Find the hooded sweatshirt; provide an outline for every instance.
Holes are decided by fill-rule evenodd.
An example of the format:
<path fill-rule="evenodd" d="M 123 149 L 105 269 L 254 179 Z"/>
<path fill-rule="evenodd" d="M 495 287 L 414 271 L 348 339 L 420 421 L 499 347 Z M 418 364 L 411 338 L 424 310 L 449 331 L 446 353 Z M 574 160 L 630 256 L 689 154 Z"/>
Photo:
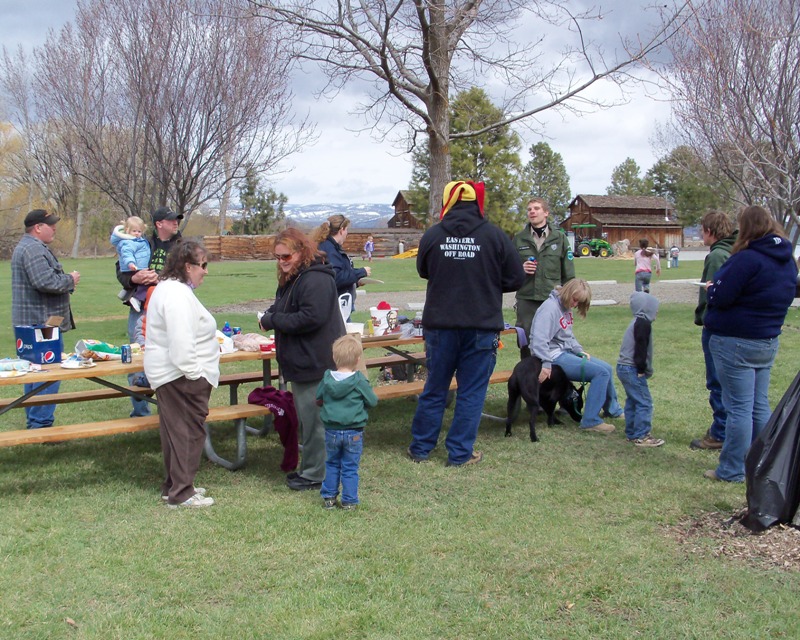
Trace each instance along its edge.
<path fill-rule="evenodd" d="M 530 337 L 531 352 L 542 361 L 542 368 L 551 370 L 553 361 L 563 353 L 568 352 L 579 356 L 583 355 L 583 349 L 575 337 L 572 330 L 573 322 L 573 314 L 571 309 L 567 309 L 562 306 L 558 290 L 553 290 L 547 300 L 540 306 L 535 315 L 533 325 L 533 332 Z"/>
<path fill-rule="evenodd" d="M 797 267 L 792 255 L 792 247 L 788 240 L 776 235 L 770 234 L 750 242 L 748 247 L 732 255 L 722 266 L 714 277 L 714 283 L 707 288 L 707 308 L 703 324 L 712 334 L 749 339 L 767 339 L 779 336 L 789 307 L 794 298 L 797 274 Z"/>
<path fill-rule="evenodd" d="M 276 356 L 285 380 L 290 382 L 307 383 L 321 380 L 326 369 L 333 368 L 332 343 L 346 332 L 340 311 L 333 270 L 330 265 L 315 262 L 303 269 L 277 290 L 275 302 L 265 313 L 260 322 L 263 329 L 275 331 Z"/>
<path fill-rule="evenodd" d="M 502 294 L 517 290 L 524 282 L 525 274 L 513 244 L 503 231 L 483 219 L 476 201 L 459 201 L 448 210 L 442 221 L 426 231 L 420 242 L 417 258 L 417 269 L 420 276 L 428 280 L 426 298 L 423 314 L 423 326 L 427 329 L 473 329 L 499 331 L 504 328 L 502 309 Z"/>
<path fill-rule="evenodd" d="M 732 235 L 716 241 L 711 245 L 709 253 L 705 258 L 703 270 L 700 281 L 705 283 L 713 279 L 718 270 L 730 256 L 732 247 L 736 240 L 739 232 L 735 231 Z M 695 310 L 695 324 L 698 326 L 703 326 L 703 320 L 707 305 L 707 293 L 705 287 L 699 287 L 698 304 Z"/>
<path fill-rule="evenodd" d="M 316 396 L 318 404 L 321 404 L 320 416 L 325 428 L 330 430 L 363 429 L 368 419 L 367 407 L 375 407 L 378 400 L 368 381 L 360 371 L 349 373 L 327 370 L 324 375 L 318 387 Z"/>
<path fill-rule="evenodd" d="M 624 334 L 618 361 L 620 365 L 636 367 L 637 373 L 642 374 L 649 378 L 653 373 L 652 361 L 653 357 L 652 322 L 655 321 L 659 305 L 658 299 L 648 293 L 636 292 L 630 296 L 630 307 L 633 315 L 633 319 Z"/>

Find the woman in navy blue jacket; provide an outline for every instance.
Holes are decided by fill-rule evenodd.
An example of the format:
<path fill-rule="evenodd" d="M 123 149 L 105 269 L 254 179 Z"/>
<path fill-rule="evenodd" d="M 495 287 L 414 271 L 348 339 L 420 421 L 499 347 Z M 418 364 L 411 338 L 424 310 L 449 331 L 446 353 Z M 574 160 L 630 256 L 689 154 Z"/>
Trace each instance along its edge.
<path fill-rule="evenodd" d="M 350 259 L 343 250 L 343 246 L 349 232 L 350 220 L 342 215 L 338 214 L 332 216 L 315 230 L 312 239 L 318 243 L 318 249 L 325 254 L 327 261 L 334 269 L 337 291 L 340 296 L 345 293 L 350 293 L 352 297 L 352 309 L 354 309 L 357 283 L 361 278 L 371 275 L 371 267 L 354 268 Z"/>
<path fill-rule="evenodd" d="M 789 307 L 794 297 L 797 269 L 792 253 L 792 248 L 781 227 L 763 207 L 751 206 L 741 212 L 738 219 L 739 235 L 732 249 L 731 256 L 707 285 L 707 311 L 703 322 L 710 334 L 709 346 L 722 388 L 722 400 L 727 412 L 726 434 L 717 469 L 704 472 L 707 478 L 741 483 L 744 479 L 744 460 L 751 443 L 757 438 L 771 415 L 768 398 L 771 368 L 779 346 L 779 335 Z"/>

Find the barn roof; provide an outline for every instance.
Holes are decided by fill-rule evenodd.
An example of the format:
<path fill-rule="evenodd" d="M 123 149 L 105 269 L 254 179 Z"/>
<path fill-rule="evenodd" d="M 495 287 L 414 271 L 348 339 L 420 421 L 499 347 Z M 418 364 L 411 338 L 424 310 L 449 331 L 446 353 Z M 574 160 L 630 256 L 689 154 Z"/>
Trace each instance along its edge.
<path fill-rule="evenodd" d="M 391 206 L 395 207 L 401 198 L 408 204 L 411 202 L 412 193 L 408 190 L 399 190 L 393 201 Z"/>
<path fill-rule="evenodd" d="M 570 204 L 570 209 L 579 198 L 590 207 L 608 209 L 608 208 L 625 209 L 651 209 L 664 211 L 667 206 L 670 210 L 674 209 L 674 205 L 663 197 L 657 196 L 624 196 L 596 195 L 578 194 Z"/>
<path fill-rule="evenodd" d="M 592 218 L 601 224 L 609 226 L 622 227 L 666 227 L 681 228 L 681 224 L 673 220 L 665 220 L 662 208 L 658 215 L 650 214 L 627 214 L 593 213 Z"/>

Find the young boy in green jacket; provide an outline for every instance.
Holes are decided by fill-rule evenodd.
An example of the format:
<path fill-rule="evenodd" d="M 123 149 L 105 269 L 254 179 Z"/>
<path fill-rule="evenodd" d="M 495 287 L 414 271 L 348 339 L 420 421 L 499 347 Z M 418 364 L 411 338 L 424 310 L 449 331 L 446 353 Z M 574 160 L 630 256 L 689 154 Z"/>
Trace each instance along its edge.
<path fill-rule="evenodd" d="M 317 404 L 321 407 L 320 416 L 325 428 L 326 457 L 326 473 L 321 488 L 324 509 L 334 509 L 337 505 L 336 500 L 341 482 L 341 509 L 355 509 L 359 502 L 358 491 L 360 461 L 363 450 L 363 431 L 368 419 L 367 408 L 376 406 L 377 398 L 364 374 L 359 369 L 363 356 L 361 341 L 353 335 L 345 335 L 335 341 L 332 348 L 336 371 L 327 370 L 317 390 Z"/>

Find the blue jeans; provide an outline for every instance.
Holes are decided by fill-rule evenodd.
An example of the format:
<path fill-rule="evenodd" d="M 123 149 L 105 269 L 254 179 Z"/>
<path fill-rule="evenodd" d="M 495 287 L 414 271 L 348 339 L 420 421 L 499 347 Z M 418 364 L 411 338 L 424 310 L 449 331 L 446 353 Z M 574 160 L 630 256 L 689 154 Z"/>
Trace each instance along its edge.
<path fill-rule="evenodd" d="M 55 412 L 57 404 L 28 407 L 25 408 L 26 418 L 26 429 L 32 429 L 44 428 L 53 426 Z M 60 380 L 52 383 L 38 393 L 58 393 L 60 386 Z M 41 386 L 41 383 L 26 383 L 24 386 L 25 395 L 36 387 Z"/>
<path fill-rule="evenodd" d="M 146 416 L 151 414 L 149 403 L 145 400 L 139 400 L 131 397 L 132 410 L 129 417 Z M 136 325 L 143 312 L 136 312 L 132 307 L 129 312 L 128 325 L 128 333 L 129 341 L 133 343 L 134 339 Z M 129 385 L 136 385 L 136 374 L 128 374 L 128 381 Z"/>
<path fill-rule="evenodd" d="M 442 424 L 449 387 L 454 374 L 457 382 L 457 391 L 453 419 L 445 441 L 449 463 L 456 465 L 462 464 L 471 459 L 490 377 L 495 365 L 498 342 L 498 332 L 473 329 L 431 329 L 425 328 L 427 378 L 423 392 L 420 396 L 412 425 L 412 441 L 409 449 L 416 458 L 427 458 L 437 444 Z"/>
<path fill-rule="evenodd" d="M 708 345 L 711 334 L 704 326 L 701 335 L 701 341 L 705 363 L 706 379 L 706 387 L 709 392 L 709 403 L 711 407 L 713 417 L 711 426 L 709 429 L 710 435 L 717 440 L 724 442 L 725 438 L 725 425 L 727 418 L 727 414 L 722 399 L 722 392 L 713 359 Z"/>
<path fill-rule="evenodd" d="M 672 268 L 678 268 L 679 264 L 679 258 L 677 257 L 673 257 L 671 258 L 670 259 Z"/>
<path fill-rule="evenodd" d="M 325 445 L 327 457 L 325 464 L 325 478 L 322 484 L 320 493 L 323 498 L 336 498 L 339 493 L 339 485 L 341 481 L 341 504 L 358 504 L 359 467 L 363 449 L 363 429 L 351 429 L 341 430 L 325 429 Z"/>
<path fill-rule="evenodd" d="M 778 338 L 762 339 L 746 339 L 711 334 L 709 346 L 721 385 L 723 402 L 727 410 L 726 435 L 716 473 L 718 478 L 732 482 L 744 481 L 744 460 L 751 444 L 758 436 L 769 419 L 771 412 L 768 399 L 771 367 L 776 356 L 779 344 Z"/>
<path fill-rule="evenodd" d="M 635 366 L 618 364 L 616 366 L 616 373 L 622 383 L 626 393 L 625 412 L 625 434 L 627 439 L 632 440 L 646 437 L 652 430 L 653 403 L 646 376 L 639 376 Z"/>
<path fill-rule="evenodd" d="M 635 291 L 639 292 L 642 291 L 649 293 L 650 291 L 650 285 L 652 273 L 648 271 L 643 271 L 635 273 Z"/>
<path fill-rule="evenodd" d="M 609 364 L 597 358 L 582 358 L 572 353 L 561 353 L 553 362 L 561 367 L 569 380 L 580 382 L 590 382 L 580 426 L 585 429 L 601 424 L 603 421 L 600 415 L 601 408 L 605 416 L 618 417 L 623 411 L 618 402 L 613 380 L 613 371 Z"/>

